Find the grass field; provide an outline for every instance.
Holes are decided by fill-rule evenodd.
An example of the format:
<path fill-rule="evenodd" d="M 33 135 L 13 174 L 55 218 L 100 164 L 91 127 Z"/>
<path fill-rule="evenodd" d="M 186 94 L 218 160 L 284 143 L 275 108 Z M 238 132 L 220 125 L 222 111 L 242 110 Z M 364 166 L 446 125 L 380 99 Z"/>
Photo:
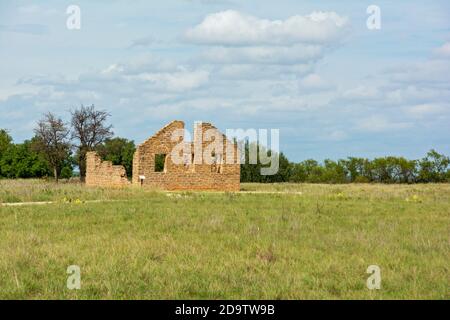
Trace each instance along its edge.
<path fill-rule="evenodd" d="M 172 193 L 134 188 L 115 190 L 88 188 L 76 184 L 62 183 L 58 185 L 36 180 L 0 180 L 0 203 L 54 201 L 50 204 L 26 204 L 22 206 L 0 206 L 0 299 L 29 299 L 128 299 L 132 298 L 153 299 L 367 299 L 450 299 L 450 185 L 336 185 L 280 184 L 273 185 L 243 184 L 241 193 Z M 69 265 L 78 265 L 81 269 L 81 290 L 69 290 L 66 286 L 67 277 L 66 270 Z M 374 264 L 381 268 L 381 290 L 370 290 L 366 287 L 367 267 Z"/>

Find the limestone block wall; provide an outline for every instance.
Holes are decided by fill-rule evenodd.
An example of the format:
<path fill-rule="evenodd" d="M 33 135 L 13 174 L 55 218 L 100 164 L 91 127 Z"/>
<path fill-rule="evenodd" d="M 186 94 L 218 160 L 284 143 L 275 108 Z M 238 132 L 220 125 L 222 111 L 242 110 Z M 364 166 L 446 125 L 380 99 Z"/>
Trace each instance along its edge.
<path fill-rule="evenodd" d="M 192 142 L 184 140 L 184 123 L 180 121 L 173 121 L 164 127 L 151 137 L 137 147 L 133 160 L 133 170 L 132 183 L 139 186 L 152 187 L 168 190 L 203 190 L 240 191 L 240 159 L 237 145 L 228 140 L 219 130 L 209 123 L 196 123 Z M 87 152 L 86 185 L 91 186 L 114 187 L 120 187 L 129 185 L 125 168 L 121 166 L 114 165 L 109 161 L 102 161 L 96 152 Z M 156 172 L 155 160 L 157 155 L 165 155 L 164 172 Z M 171 151 L 180 146 L 185 146 L 177 153 L 182 161 L 178 163 L 172 159 Z M 215 141 L 221 142 L 215 148 L 211 148 L 211 143 Z M 181 134 L 174 140 L 173 135 L 175 131 Z M 146 177 L 142 181 L 141 177 Z"/>
<path fill-rule="evenodd" d="M 153 136 L 137 147 L 133 162 L 133 183 L 169 190 L 207 190 L 230 191 L 240 191 L 240 170 L 239 157 L 237 145 L 232 143 L 210 123 L 197 123 L 194 128 L 193 142 L 183 142 L 191 147 L 190 154 L 184 154 L 183 158 L 194 160 L 189 164 L 179 164 L 172 162 L 171 153 L 174 147 L 184 140 L 184 136 L 178 141 L 173 141 L 172 136 L 174 130 L 184 130 L 184 123 L 180 121 L 173 121 L 164 127 Z M 209 150 L 208 146 L 217 138 L 222 142 L 221 148 L 213 151 L 211 157 L 215 159 L 215 163 L 205 163 L 203 158 L 205 150 Z M 155 158 L 157 154 L 166 154 L 164 172 L 155 172 Z M 141 181 L 140 176 L 145 176 L 145 180 Z M 205 133 L 213 133 L 211 138 Z M 227 153 L 227 148 L 232 151 Z M 228 159 L 229 154 L 232 158 Z"/>
<path fill-rule="evenodd" d="M 89 186 L 112 187 L 121 187 L 126 186 L 131 184 L 127 178 L 126 171 L 124 167 L 120 165 L 113 165 L 111 161 L 102 161 L 98 154 L 95 152 L 88 152 L 86 156 L 86 185 Z"/>

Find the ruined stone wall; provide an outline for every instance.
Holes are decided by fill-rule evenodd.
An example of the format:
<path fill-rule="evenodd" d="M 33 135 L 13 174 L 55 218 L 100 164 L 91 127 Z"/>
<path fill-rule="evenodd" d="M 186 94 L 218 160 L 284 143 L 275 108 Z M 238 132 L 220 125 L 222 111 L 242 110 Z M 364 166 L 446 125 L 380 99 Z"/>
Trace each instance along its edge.
<path fill-rule="evenodd" d="M 184 123 L 180 121 L 173 121 L 143 143 L 138 146 L 133 160 L 133 183 L 169 190 L 207 190 L 230 191 L 240 191 L 240 170 L 239 157 L 237 145 L 232 143 L 210 123 L 197 123 L 194 129 L 193 143 L 184 142 L 186 146 L 191 146 L 190 152 L 184 154 L 183 158 L 194 160 L 190 163 L 182 164 L 174 163 L 171 157 L 171 152 L 184 138 L 173 141 L 172 136 L 174 130 L 184 130 Z M 155 158 L 156 154 L 166 154 L 164 172 L 155 172 Z M 222 146 L 217 150 L 207 149 L 215 138 L 222 140 Z M 204 153 L 211 153 L 210 163 L 205 163 Z M 214 134 L 210 137 L 206 134 L 209 129 Z M 233 163 L 229 164 L 227 160 L 233 159 Z M 141 181 L 139 176 L 144 176 L 145 180 Z"/>
<path fill-rule="evenodd" d="M 133 160 L 133 173 L 132 180 L 133 184 L 169 190 L 201 190 L 240 191 L 240 169 L 238 147 L 227 139 L 218 129 L 208 123 L 196 123 L 194 130 L 193 142 L 184 140 L 184 123 L 180 121 L 173 121 L 161 129 L 153 136 L 137 147 Z M 125 168 L 121 166 L 112 165 L 111 161 L 104 161 L 94 152 L 88 152 L 87 159 L 86 186 L 119 187 L 126 186 L 130 184 L 127 178 Z M 157 155 L 165 155 L 164 168 L 163 172 L 156 172 L 155 160 Z M 172 151 L 177 147 L 178 153 L 179 162 L 172 160 Z M 221 142 L 216 146 L 210 144 L 215 141 Z M 174 139 L 174 132 L 182 133 Z"/>
<path fill-rule="evenodd" d="M 113 165 L 111 161 L 102 161 L 98 154 L 95 152 L 88 152 L 86 156 L 86 185 L 89 186 L 112 187 L 121 187 L 129 185 L 130 183 L 127 178 L 126 171 L 124 167 L 120 165 Z"/>

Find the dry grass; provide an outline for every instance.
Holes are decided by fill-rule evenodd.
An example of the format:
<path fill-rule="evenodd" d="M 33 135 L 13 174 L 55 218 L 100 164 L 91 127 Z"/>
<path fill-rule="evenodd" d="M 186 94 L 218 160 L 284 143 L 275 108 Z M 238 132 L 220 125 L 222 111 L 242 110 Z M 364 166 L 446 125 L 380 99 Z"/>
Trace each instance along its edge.
<path fill-rule="evenodd" d="M 38 206 L 0 207 L 0 298 L 38 299 L 49 298 L 127 299 L 131 298 L 160 299 L 168 298 L 289 299 L 317 298 L 322 299 L 407 299 L 426 298 L 449 299 L 450 185 L 334 185 L 284 184 L 268 185 L 244 184 L 242 189 L 253 191 L 296 191 L 302 194 L 166 193 L 136 188 L 120 190 L 104 190 L 69 184 L 54 185 L 49 182 L 23 181 L 0 181 L 0 200 L 4 202 L 57 200 L 56 204 Z M 82 274 L 82 289 L 74 292 L 66 288 L 66 268 L 71 264 L 80 265 Z M 366 268 L 372 264 L 380 265 L 382 272 L 382 290 L 371 291 L 366 288 Z M 74 199 L 114 199 L 119 201 L 97 203 L 63 202 L 64 197 Z"/>

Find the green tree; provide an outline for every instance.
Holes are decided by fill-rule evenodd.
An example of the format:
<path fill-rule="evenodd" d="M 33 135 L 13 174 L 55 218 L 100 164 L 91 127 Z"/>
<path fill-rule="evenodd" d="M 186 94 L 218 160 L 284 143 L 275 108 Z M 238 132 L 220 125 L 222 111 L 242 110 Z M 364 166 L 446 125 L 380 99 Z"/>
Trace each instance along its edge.
<path fill-rule="evenodd" d="M 6 130 L 2 129 L 0 129 L 0 159 L 2 155 L 12 143 L 12 139 L 11 137 Z"/>
<path fill-rule="evenodd" d="M 292 165 L 287 158 L 281 151 L 278 155 L 278 170 L 275 174 L 271 175 L 261 175 L 261 171 L 256 172 L 260 177 L 259 181 L 268 183 L 287 182 L 289 181 L 292 174 Z M 270 165 L 261 165 L 259 166 L 260 170 L 263 167 L 267 167 Z M 267 156 L 271 156 L 272 152 L 273 151 L 269 151 Z"/>
<path fill-rule="evenodd" d="M 309 159 L 302 162 L 306 175 L 306 182 L 314 183 L 318 183 L 323 182 L 323 178 L 322 177 L 324 173 L 324 169 L 317 161 L 312 159 Z"/>
<path fill-rule="evenodd" d="M 371 164 L 370 160 L 363 158 L 349 157 L 345 160 L 341 160 L 342 165 L 345 166 L 346 175 L 349 182 L 368 182 L 372 181 Z"/>
<path fill-rule="evenodd" d="M 450 158 L 442 154 L 440 154 L 434 150 L 430 150 L 425 158 L 421 159 L 418 163 L 419 169 L 418 180 L 421 182 L 445 182 L 447 179 L 447 171 L 450 164 Z"/>
<path fill-rule="evenodd" d="M 383 157 L 384 158 L 375 158 L 375 159 L 371 161 L 371 173 L 372 177 L 375 182 L 383 183 L 387 183 L 391 182 L 391 174 L 388 159 Z"/>
<path fill-rule="evenodd" d="M 243 162 L 241 165 L 241 182 L 262 182 L 262 178 L 260 174 L 260 170 L 261 166 L 260 162 L 258 161 L 254 164 L 250 164 L 250 151 L 251 147 L 258 149 L 257 143 L 252 142 L 251 144 L 247 139 L 243 144 L 242 152 L 243 152 L 242 158 Z"/>
<path fill-rule="evenodd" d="M 290 178 L 291 183 L 292 182 L 301 183 L 306 181 L 307 178 L 306 173 L 304 167 L 301 163 L 296 163 L 292 164 L 292 170 Z"/>
<path fill-rule="evenodd" d="M 347 182 L 347 177 L 346 168 L 341 160 L 337 161 L 337 162 L 332 160 L 326 159 L 324 162 L 324 168 L 322 178 L 322 182 L 333 183 L 343 183 Z"/>
<path fill-rule="evenodd" d="M 6 130 L 2 129 L 0 129 L 0 163 L 3 156 L 10 147 L 12 142 L 12 138 L 11 137 Z M 2 177 L 2 171 L 0 167 L 0 177 Z"/>
<path fill-rule="evenodd" d="M 260 153 L 265 153 L 269 157 L 271 157 L 273 151 L 269 150 L 255 142 L 250 143 L 247 139 L 243 144 L 242 152 L 244 153 L 243 158 L 246 160 L 241 165 L 241 182 L 259 182 L 264 183 L 285 182 L 289 181 L 291 176 L 293 167 L 287 158 L 282 152 L 278 154 L 278 171 L 272 175 L 262 175 L 260 170 L 264 167 L 269 167 L 271 164 L 262 164 L 260 160 Z M 251 157 L 250 153 L 252 150 L 256 150 L 256 163 L 250 163 Z"/>
<path fill-rule="evenodd" d="M 395 181 L 399 183 L 412 183 L 416 182 L 417 176 L 417 161 L 415 160 L 410 160 L 406 159 L 403 157 L 399 157 L 395 159 L 395 164 L 396 164 L 394 172 L 395 176 Z"/>
<path fill-rule="evenodd" d="M 70 165 L 66 165 L 61 168 L 60 178 L 63 179 L 70 179 L 73 175 L 73 167 Z"/>
<path fill-rule="evenodd" d="M 33 150 L 31 141 L 26 141 L 21 144 L 11 144 L 2 156 L 0 160 L 0 174 L 5 177 L 10 178 L 33 178 L 51 175 L 51 171 L 47 162 L 43 156 Z"/>

